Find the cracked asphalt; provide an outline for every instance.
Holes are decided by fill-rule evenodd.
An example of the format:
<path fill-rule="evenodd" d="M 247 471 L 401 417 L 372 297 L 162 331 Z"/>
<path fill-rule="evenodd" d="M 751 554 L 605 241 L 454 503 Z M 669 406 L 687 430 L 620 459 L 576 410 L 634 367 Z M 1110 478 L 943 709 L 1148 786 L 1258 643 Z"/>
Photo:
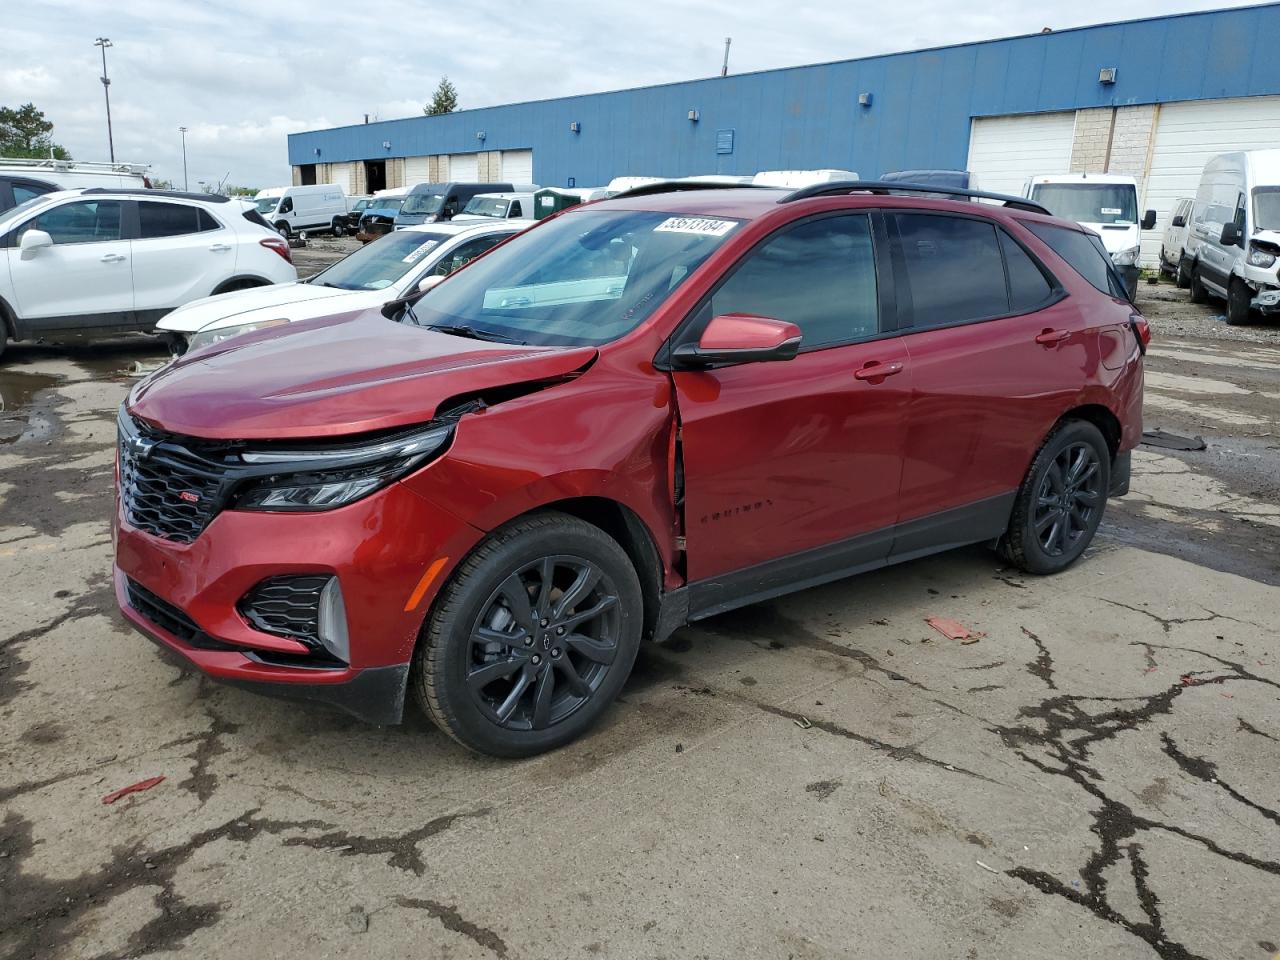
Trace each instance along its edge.
<path fill-rule="evenodd" d="M 1025 578 L 976 547 L 793 595 L 707 621 L 643 652 L 622 699 L 596 733 L 555 754 L 517 763 L 469 756 L 415 715 L 403 728 L 369 728 L 336 713 L 220 687 L 183 669 L 121 623 L 109 584 L 113 419 L 133 362 L 160 356 L 139 340 L 89 347 L 10 347 L 0 368 L 0 782 L 0 958 L 246 957 L 635 958 L 1272 958 L 1280 949 L 1280 490 L 1280 326 L 1226 329 L 1168 285 L 1142 289 L 1158 337 L 1149 357 L 1148 426 L 1205 437 L 1205 451 L 1140 450 L 1131 495 L 1110 505 L 1104 527 L 1083 563 L 1053 579 Z M 949 616 L 986 635 L 973 644 L 944 639 L 923 620 Z M 105 794 L 157 775 L 161 784 L 104 805 Z"/>

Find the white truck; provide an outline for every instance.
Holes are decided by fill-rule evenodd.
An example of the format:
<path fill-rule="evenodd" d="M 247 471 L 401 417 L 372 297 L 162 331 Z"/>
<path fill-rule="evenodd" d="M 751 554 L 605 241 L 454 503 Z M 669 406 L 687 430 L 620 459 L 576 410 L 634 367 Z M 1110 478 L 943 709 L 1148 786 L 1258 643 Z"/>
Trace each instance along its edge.
<path fill-rule="evenodd" d="M 0 213 L 37 196 L 60 190 L 98 187 L 116 189 L 146 189 L 151 187 L 147 164 L 92 162 L 49 159 L 0 158 Z"/>

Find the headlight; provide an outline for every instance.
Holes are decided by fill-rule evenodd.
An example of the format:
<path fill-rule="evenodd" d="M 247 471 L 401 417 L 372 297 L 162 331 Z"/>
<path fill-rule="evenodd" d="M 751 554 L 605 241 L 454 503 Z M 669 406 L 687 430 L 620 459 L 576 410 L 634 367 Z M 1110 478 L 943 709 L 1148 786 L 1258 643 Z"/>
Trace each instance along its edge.
<path fill-rule="evenodd" d="M 288 318 L 277 318 L 271 320 L 252 322 L 239 325 L 213 329 L 205 328 L 198 331 L 191 336 L 188 341 L 188 349 L 193 350 L 212 345 L 242 334 L 257 330 L 289 323 Z"/>
<path fill-rule="evenodd" d="M 1277 258 L 1275 254 L 1262 249 L 1256 246 L 1251 246 L 1248 253 L 1247 262 L 1250 266 L 1265 268 L 1270 267 L 1275 264 Z"/>
<path fill-rule="evenodd" d="M 391 438 L 371 442 L 302 449 L 250 448 L 240 454 L 242 462 L 259 473 L 247 482 L 234 503 L 235 509 L 290 512 L 327 510 L 351 503 L 393 482 L 440 453 L 448 444 L 454 429 L 453 423 L 429 425 Z"/>
<path fill-rule="evenodd" d="M 1113 264 L 1117 266 L 1131 266 L 1137 263 L 1141 250 L 1140 246 L 1135 246 L 1130 248 L 1112 253 Z"/>

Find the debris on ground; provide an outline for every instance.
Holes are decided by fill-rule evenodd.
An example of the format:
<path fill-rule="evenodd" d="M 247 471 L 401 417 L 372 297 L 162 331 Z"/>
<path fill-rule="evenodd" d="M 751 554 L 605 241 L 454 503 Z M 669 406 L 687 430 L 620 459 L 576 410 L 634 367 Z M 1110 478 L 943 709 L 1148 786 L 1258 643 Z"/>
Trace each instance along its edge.
<path fill-rule="evenodd" d="M 927 617 L 924 622 L 949 639 L 958 640 L 965 644 L 975 643 L 987 634 L 970 630 L 962 624 L 955 620 L 943 617 Z"/>
<path fill-rule="evenodd" d="M 1143 431 L 1141 445 L 1178 451 L 1200 451 L 1206 449 L 1206 443 L 1201 436 L 1185 437 L 1160 430 Z"/>
<path fill-rule="evenodd" d="M 113 804 L 124 796 L 149 790 L 165 780 L 165 776 L 157 776 L 134 783 L 108 794 L 102 798 L 102 803 L 106 805 Z"/>
<path fill-rule="evenodd" d="M 350 909 L 345 917 L 345 923 L 349 930 L 354 933 L 362 933 L 367 932 L 369 925 L 369 917 L 366 911 L 362 907 L 356 906 Z"/>
<path fill-rule="evenodd" d="M 793 721 L 796 725 L 802 729 L 810 729 L 814 725 L 807 718 L 802 716 Z"/>

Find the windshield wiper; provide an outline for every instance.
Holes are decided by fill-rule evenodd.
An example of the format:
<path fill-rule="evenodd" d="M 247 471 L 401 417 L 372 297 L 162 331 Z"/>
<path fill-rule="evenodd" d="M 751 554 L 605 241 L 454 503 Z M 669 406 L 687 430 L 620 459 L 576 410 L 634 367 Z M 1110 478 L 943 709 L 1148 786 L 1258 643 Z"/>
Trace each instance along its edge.
<path fill-rule="evenodd" d="M 424 328 L 456 336 L 485 341 L 491 341 L 519 345 L 527 345 L 527 342 L 490 331 L 480 330 L 465 324 L 418 324 Z"/>

